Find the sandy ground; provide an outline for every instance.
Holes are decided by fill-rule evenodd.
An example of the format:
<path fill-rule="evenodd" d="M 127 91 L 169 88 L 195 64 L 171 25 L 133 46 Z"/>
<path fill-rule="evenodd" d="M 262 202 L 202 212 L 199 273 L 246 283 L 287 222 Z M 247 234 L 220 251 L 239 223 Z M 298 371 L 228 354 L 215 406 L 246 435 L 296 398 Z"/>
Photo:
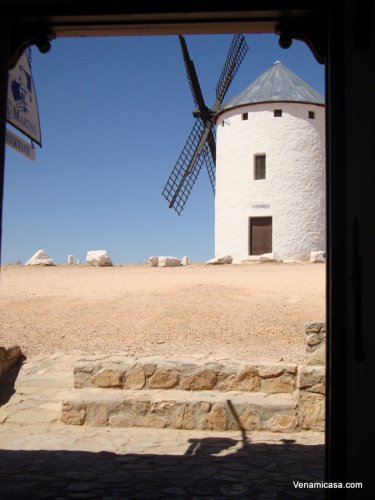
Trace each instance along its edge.
<path fill-rule="evenodd" d="M 181 357 L 204 356 L 217 359 L 235 359 L 252 360 L 257 358 L 298 362 L 304 357 L 304 325 L 306 321 L 325 319 L 325 266 L 321 264 L 257 264 L 210 266 L 197 264 L 176 268 L 152 268 L 145 264 L 117 266 L 110 268 L 98 268 L 86 266 L 27 267 L 21 266 L 6 266 L 1 269 L 0 284 L 0 345 L 18 344 L 27 356 L 42 353 L 62 352 L 103 353 L 127 352 L 131 355 L 155 355 Z"/>

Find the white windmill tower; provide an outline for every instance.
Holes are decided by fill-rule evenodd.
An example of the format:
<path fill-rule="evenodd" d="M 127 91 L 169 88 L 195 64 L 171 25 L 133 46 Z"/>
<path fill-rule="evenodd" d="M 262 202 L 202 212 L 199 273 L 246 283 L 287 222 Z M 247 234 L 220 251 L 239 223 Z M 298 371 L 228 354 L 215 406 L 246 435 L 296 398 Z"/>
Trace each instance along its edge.
<path fill-rule="evenodd" d="M 308 259 L 310 251 L 325 250 L 325 165 L 324 98 L 283 64 L 277 60 L 270 68 L 239 94 L 225 103 L 216 115 L 217 133 L 215 213 L 215 253 L 217 257 L 229 254 L 238 262 L 253 256 L 271 252 L 278 254 L 283 259 Z"/>

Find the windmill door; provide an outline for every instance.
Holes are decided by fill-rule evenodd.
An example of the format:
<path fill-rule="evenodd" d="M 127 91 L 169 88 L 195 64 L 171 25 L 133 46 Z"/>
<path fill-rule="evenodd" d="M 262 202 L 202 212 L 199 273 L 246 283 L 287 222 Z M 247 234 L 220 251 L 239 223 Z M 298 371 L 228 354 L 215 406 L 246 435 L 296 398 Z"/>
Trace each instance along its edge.
<path fill-rule="evenodd" d="M 249 243 L 250 255 L 259 255 L 272 252 L 272 217 L 251 217 L 250 220 L 250 229 L 249 233 L 250 239 Z"/>

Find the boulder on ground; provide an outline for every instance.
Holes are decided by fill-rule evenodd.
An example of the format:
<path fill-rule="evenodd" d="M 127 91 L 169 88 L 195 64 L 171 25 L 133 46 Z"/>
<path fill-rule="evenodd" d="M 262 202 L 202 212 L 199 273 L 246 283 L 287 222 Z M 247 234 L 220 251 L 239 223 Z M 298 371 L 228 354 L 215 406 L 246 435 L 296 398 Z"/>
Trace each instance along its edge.
<path fill-rule="evenodd" d="M 54 262 L 52 258 L 51 260 L 44 249 L 40 249 L 27 261 L 26 261 L 25 265 L 32 265 L 49 266 L 53 266 Z"/>
<path fill-rule="evenodd" d="M 181 266 L 181 260 L 175 257 L 171 256 L 161 256 L 159 257 L 158 266 L 161 267 L 174 267 Z"/>
<path fill-rule="evenodd" d="M 150 256 L 149 258 L 149 262 L 151 267 L 157 267 L 159 263 L 159 257 L 155 256 Z"/>
<path fill-rule="evenodd" d="M 112 266 L 113 264 L 111 259 L 106 250 L 97 250 L 93 251 L 89 251 L 87 252 L 86 261 L 89 265 L 98 266 Z"/>
<path fill-rule="evenodd" d="M 268 253 L 260 255 L 260 259 L 259 257 L 260 262 L 280 262 L 281 260 L 277 253 L 273 252 L 269 253 Z"/>
<path fill-rule="evenodd" d="M 310 262 L 316 263 L 320 262 L 324 263 L 326 259 L 325 258 L 325 252 L 323 251 L 314 251 L 310 252 Z"/>
<path fill-rule="evenodd" d="M 188 256 L 183 256 L 185 257 L 182 257 L 181 261 L 181 265 L 184 266 L 189 265 L 189 260 Z"/>
<path fill-rule="evenodd" d="M 181 260 L 175 257 L 171 256 L 153 256 L 149 258 L 150 265 L 153 267 L 174 267 L 181 266 Z"/>
<path fill-rule="evenodd" d="M 220 257 L 219 257 L 208 260 L 206 263 L 207 264 L 213 265 L 230 264 L 233 262 L 233 257 L 229 255 L 224 256 Z"/>

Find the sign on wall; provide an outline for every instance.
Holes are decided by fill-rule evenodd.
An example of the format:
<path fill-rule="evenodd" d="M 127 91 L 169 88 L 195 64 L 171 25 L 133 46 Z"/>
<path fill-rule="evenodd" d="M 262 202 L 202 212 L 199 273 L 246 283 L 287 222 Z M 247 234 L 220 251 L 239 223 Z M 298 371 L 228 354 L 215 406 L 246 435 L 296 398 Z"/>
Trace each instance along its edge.
<path fill-rule="evenodd" d="M 21 57 L 15 67 L 9 73 L 7 109 L 7 122 L 8 122 L 32 140 L 41 146 L 41 135 L 37 100 L 31 70 L 29 57 L 26 51 Z"/>

